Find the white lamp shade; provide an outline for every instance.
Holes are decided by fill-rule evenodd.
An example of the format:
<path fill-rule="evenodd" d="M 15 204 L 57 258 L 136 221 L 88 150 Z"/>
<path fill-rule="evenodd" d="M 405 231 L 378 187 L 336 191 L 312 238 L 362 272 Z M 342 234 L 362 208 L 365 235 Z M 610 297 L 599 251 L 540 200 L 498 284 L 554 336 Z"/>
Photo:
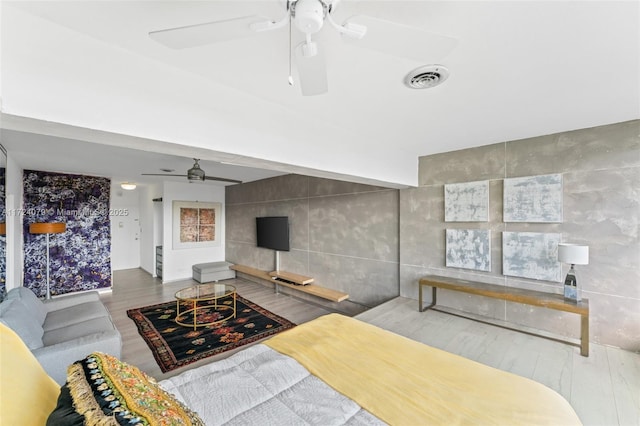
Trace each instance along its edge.
<path fill-rule="evenodd" d="M 585 265 L 589 263 L 589 247 L 585 245 L 572 244 L 568 243 L 562 243 L 558 245 L 558 260 L 563 263 L 579 265 Z"/>

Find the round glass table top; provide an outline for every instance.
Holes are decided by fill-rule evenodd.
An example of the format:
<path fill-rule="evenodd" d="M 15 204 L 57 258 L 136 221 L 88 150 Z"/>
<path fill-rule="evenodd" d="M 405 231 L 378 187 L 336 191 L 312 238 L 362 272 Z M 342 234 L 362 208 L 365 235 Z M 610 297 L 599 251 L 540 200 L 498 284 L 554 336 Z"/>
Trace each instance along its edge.
<path fill-rule="evenodd" d="M 236 288 L 231 285 L 215 283 L 210 283 L 208 284 L 201 284 L 182 289 L 175 293 L 175 298 L 179 300 L 194 300 L 198 301 L 203 300 L 212 300 L 228 296 L 236 292 Z"/>

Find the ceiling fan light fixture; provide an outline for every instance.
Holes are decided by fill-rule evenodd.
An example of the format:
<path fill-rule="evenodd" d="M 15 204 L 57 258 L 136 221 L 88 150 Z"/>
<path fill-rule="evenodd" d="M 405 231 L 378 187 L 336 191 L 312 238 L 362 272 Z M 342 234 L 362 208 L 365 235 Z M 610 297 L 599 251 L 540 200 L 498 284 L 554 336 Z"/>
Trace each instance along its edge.
<path fill-rule="evenodd" d="M 200 167 L 198 161 L 200 160 L 194 158 L 195 163 L 192 168 L 187 171 L 187 177 L 190 183 L 191 182 L 203 182 L 205 179 L 205 173 Z"/>
<path fill-rule="evenodd" d="M 449 72 L 447 68 L 441 65 L 428 65 L 419 67 L 411 71 L 404 77 L 404 85 L 412 89 L 428 89 L 439 85 L 446 81 L 449 76 Z"/>
<path fill-rule="evenodd" d="M 327 5 L 320 0 L 297 0 L 296 2 L 291 4 L 291 15 L 297 28 L 302 32 L 306 34 L 312 34 L 318 32 L 323 27 L 324 19 L 327 13 Z"/>

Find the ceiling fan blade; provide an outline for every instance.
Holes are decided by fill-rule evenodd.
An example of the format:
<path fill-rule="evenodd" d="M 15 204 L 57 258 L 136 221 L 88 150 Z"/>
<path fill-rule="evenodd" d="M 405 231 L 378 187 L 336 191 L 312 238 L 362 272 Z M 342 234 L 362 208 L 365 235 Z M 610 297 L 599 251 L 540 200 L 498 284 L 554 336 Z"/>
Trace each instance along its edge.
<path fill-rule="evenodd" d="M 413 27 L 364 15 L 357 15 L 347 19 L 343 26 L 350 23 L 366 26 L 366 33 L 360 40 L 343 33 L 342 37 L 344 41 L 365 48 L 400 57 L 428 63 L 439 61 L 449 54 L 457 46 L 458 40 L 452 37 L 437 34 Z"/>
<path fill-rule="evenodd" d="M 205 176 L 205 180 L 210 180 L 226 182 L 235 183 L 239 184 L 243 183 L 242 181 L 238 180 L 225 178 L 209 176 Z"/>
<path fill-rule="evenodd" d="M 212 22 L 150 32 L 149 35 L 152 39 L 168 47 L 175 49 L 180 49 L 194 47 L 226 41 L 239 38 L 248 37 L 257 34 L 251 27 L 252 24 L 261 23 L 267 21 L 271 21 L 267 17 L 256 15 L 248 16 L 219 21 Z"/>
<path fill-rule="evenodd" d="M 226 182 L 235 183 L 239 184 L 244 182 L 239 180 L 224 178 L 221 177 L 205 176 L 205 180 L 209 180 Z M 140 175 L 147 176 L 159 176 L 168 177 L 166 176 L 175 177 L 182 177 L 186 178 L 187 176 L 188 175 L 174 174 L 168 174 L 164 173 L 160 174 L 155 174 L 143 173 Z"/>
<path fill-rule="evenodd" d="M 302 95 L 307 96 L 311 96 L 323 94 L 328 92 L 328 84 L 324 54 L 316 47 L 314 56 L 309 56 L 302 51 L 307 43 L 303 43 L 296 47 L 296 64 Z"/>

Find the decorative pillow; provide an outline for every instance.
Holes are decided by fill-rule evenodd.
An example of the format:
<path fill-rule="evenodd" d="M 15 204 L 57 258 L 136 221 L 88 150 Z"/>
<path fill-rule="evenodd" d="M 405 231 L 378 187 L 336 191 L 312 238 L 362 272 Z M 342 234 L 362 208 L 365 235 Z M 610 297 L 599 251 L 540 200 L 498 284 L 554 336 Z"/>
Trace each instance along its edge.
<path fill-rule="evenodd" d="M 67 384 L 71 401 L 64 395 L 65 391 L 64 386 L 56 408 L 49 418 L 48 425 L 65 424 L 74 416 L 69 409 L 69 402 L 72 402 L 74 412 L 83 417 L 84 425 L 204 425 L 203 421 L 192 411 L 174 397 L 159 386 L 153 379 L 137 368 L 106 354 L 95 352 L 68 367 Z"/>

